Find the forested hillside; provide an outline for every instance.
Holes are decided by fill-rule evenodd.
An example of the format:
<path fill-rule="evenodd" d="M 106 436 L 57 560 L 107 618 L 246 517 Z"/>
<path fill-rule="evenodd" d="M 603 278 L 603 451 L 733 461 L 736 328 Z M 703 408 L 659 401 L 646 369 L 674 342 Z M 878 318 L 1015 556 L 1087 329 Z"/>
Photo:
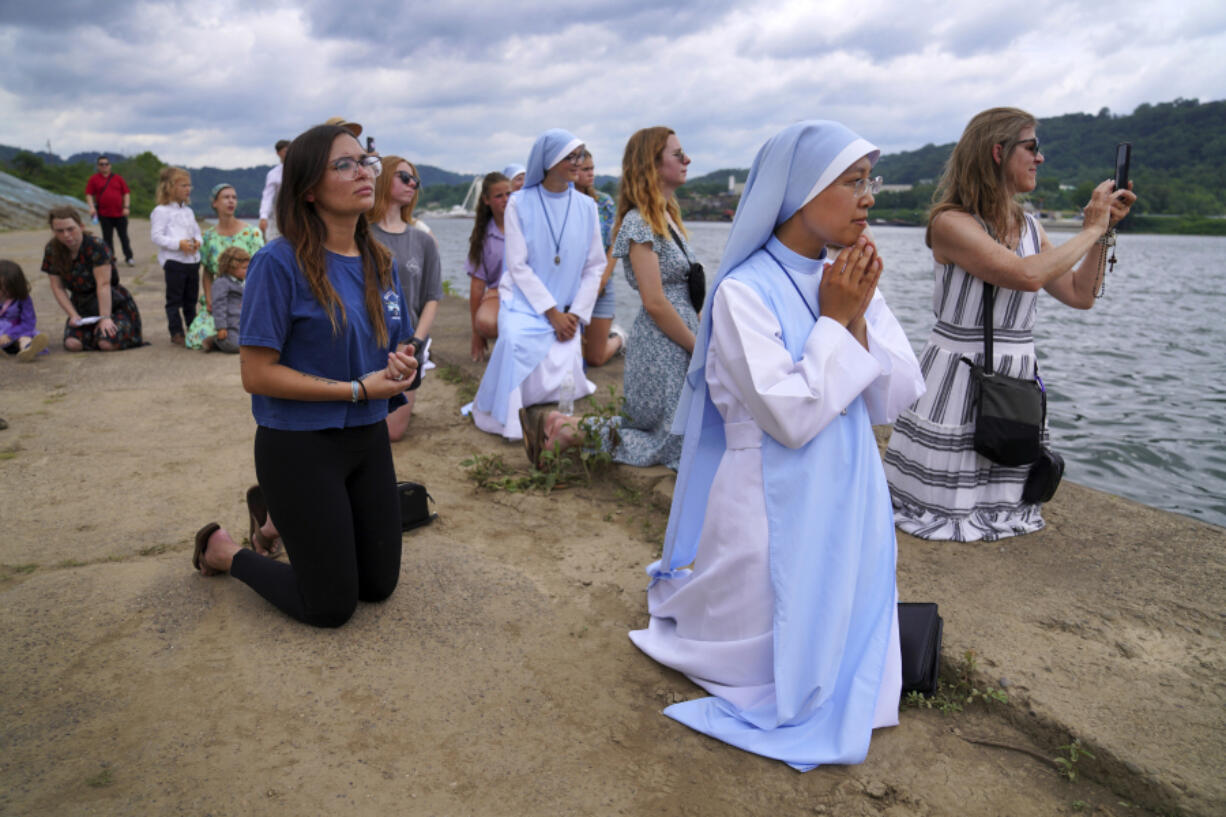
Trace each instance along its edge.
<path fill-rule="evenodd" d="M 1040 171 L 1040 185 L 1033 197 L 1049 209 L 1074 209 L 1084 203 L 1093 184 L 1111 176 L 1116 143 L 1128 140 L 1133 146 L 1131 175 L 1141 196 L 1136 213 L 1214 215 L 1226 213 L 1226 101 L 1201 103 L 1196 100 L 1178 99 L 1172 102 L 1140 105 L 1132 114 L 1114 115 L 1104 108 L 1096 114 L 1077 113 L 1039 120 L 1038 130 L 1045 162 Z M 953 143 L 883 156 L 876 167 L 887 183 L 923 185 L 915 193 L 921 193 L 938 179 L 944 163 L 953 147 Z M 923 197 L 887 193 L 877 202 L 880 207 L 908 207 Z"/>
<path fill-rule="evenodd" d="M 1141 105 L 1130 114 L 1116 115 L 1104 108 L 1096 114 L 1074 113 L 1040 120 L 1038 130 L 1045 158 L 1038 189 L 1029 197 L 1039 209 L 1076 212 L 1087 199 L 1094 184 L 1111 175 L 1115 143 L 1129 140 L 1133 145 L 1132 176 L 1141 199 L 1134 211 L 1137 215 L 1213 217 L 1226 213 L 1226 101 L 1206 102 L 1178 99 L 1171 102 Z M 914 223 L 921 220 L 953 143 L 884 155 L 875 168 L 889 184 L 914 184 L 913 190 L 880 193 L 874 213 Z M 93 154 L 74 154 L 72 163 L 52 154 L 0 145 L 0 169 L 53 192 L 83 198 L 85 182 L 93 170 Z M 240 198 L 240 217 L 255 218 L 268 165 L 241 169 L 189 168 L 193 177 L 192 205 L 199 215 L 211 215 L 207 191 L 222 180 L 235 186 Z M 744 182 L 747 169 L 722 169 L 694 178 L 678 192 L 688 212 L 701 217 L 726 218 L 736 206 L 736 196 L 726 194 L 729 174 Z M 157 173 L 164 164 L 150 152 L 125 159 L 114 153 L 116 169 L 133 189 L 133 214 L 146 216 L 154 204 Z M 423 182 L 421 205 L 448 207 L 461 201 L 474 175 L 452 172 L 428 165 L 417 166 Z M 615 179 L 600 176 L 598 186 L 615 194 Z M 1217 232 L 1218 219 L 1202 218 L 1184 224 L 1209 225 Z M 1143 229 L 1158 229 L 1155 219 L 1147 219 Z"/>

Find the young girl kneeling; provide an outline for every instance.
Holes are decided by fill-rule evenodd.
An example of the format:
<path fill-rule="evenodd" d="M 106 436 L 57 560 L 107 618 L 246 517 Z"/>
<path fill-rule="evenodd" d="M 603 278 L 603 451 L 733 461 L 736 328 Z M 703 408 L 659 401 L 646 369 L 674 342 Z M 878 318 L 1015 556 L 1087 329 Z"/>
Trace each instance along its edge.
<path fill-rule="evenodd" d="M 37 331 L 35 310 L 29 291 L 29 284 L 20 266 L 12 261 L 0 259 L 0 349 L 22 362 L 31 362 L 47 347 L 48 341 L 46 335 Z"/>
<path fill-rule="evenodd" d="M 686 435 L 662 558 L 649 567 L 649 627 L 629 634 L 637 646 L 660 663 L 676 669 L 715 696 L 672 705 L 665 714 L 732 745 L 808 770 L 824 763 L 859 763 L 865 758 L 873 728 L 897 724 L 901 679 L 895 584 L 895 540 L 891 504 L 871 424 L 888 422 L 923 391 L 919 365 L 904 334 L 876 287 L 883 265 L 864 233 L 878 180 L 868 175 L 880 151 L 838 123 L 813 121 L 792 125 L 764 144 L 754 162 L 702 319 L 676 422 Z"/>

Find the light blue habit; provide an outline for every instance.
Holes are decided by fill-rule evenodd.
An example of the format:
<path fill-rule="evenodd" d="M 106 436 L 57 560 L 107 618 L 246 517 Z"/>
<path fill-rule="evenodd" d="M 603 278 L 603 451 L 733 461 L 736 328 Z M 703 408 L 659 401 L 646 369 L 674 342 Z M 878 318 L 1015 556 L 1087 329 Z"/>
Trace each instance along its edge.
<path fill-rule="evenodd" d="M 748 751 L 783 760 L 803 772 L 822 764 L 862 762 L 867 753 L 895 610 L 895 539 L 890 499 L 864 399 L 862 395 L 803 447 L 791 450 L 764 433 L 762 455 L 771 583 L 774 594 L 773 633 L 774 699 L 752 710 L 741 710 L 721 698 L 710 697 L 672 705 L 664 713 L 694 729 Z M 795 276 L 820 274 L 820 266 L 791 252 L 771 236 L 776 228 L 865 154 L 875 161 L 880 151 L 837 122 L 809 121 L 790 126 L 767 142 L 756 156 L 718 271 L 708 295 L 674 430 L 684 430 L 685 440 L 662 558 L 647 569 L 653 584 L 685 575 L 697 552 L 711 484 L 726 447 L 722 417 L 710 399 L 704 377 L 711 330 L 711 298 L 729 275 L 753 289 L 778 318 L 789 354 L 798 361 L 819 312 L 817 303 L 807 305 L 780 266 L 781 262 Z"/>
<path fill-rule="evenodd" d="M 542 184 L 546 172 L 583 142 L 563 129 L 550 129 L 538 137 L 530 152 L 524 187 L 512 195 L 527 250 L 527 263 L 557 303 L 557 308 L 565 311 L 573 302 L 580 287 L 582 273 L 598 222 L 595 204 L 591 198 L 576 191 L 572 185 L 563 193 L 550 193 Z M 507 265 L 505 258 L 500 286 L 513 293 L 500 299 L 497 339 L 474 402 L 475 407 L 489 414 L 502 425 L 507 423 L 509 396 L 545 358 L 556 339 L 555 331 L 544 314 L 536 312 L 506 275 Z M 586 323 L 591 314 L 578 316 Z M 555 255 L 561 262 L 554 264 Z"/>

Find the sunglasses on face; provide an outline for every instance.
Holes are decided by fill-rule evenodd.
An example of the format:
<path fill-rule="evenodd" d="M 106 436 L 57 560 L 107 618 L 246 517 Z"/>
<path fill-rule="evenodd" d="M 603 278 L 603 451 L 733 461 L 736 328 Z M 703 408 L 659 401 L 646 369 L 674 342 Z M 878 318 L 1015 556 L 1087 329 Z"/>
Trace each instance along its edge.
<path fill-rule="evenodd" d="M 1021 147 L 1029 151 L 1032 155 L 1037 156 L 1040 152 L 1040 141 L 1038 137 L 1035 137 L 1030 139 L 1021 141 L 1016 144 Z"/>
<path fill-rule="evenodd" d="M 413 189 L 418 189 L 420 186 L 420 179 L 417 177 L 405 171 L 398 171 L 394 174 L 403 184 Z"/>

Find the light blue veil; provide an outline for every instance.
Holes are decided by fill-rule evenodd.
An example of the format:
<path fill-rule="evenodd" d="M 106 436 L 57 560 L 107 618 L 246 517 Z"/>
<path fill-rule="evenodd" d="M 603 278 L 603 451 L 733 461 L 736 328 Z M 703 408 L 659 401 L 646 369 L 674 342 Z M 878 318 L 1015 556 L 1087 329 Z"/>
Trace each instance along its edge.
<path fill-rule="evenodd" d="M 555 165 L 576 148 L 582 145 L 582 141 L 564 129 L 550 129 L 541 134 L 535 141 L 529 154 L 524 186 L 526 188 L 538 185 L 542 182 L 548 170 Z"/>

